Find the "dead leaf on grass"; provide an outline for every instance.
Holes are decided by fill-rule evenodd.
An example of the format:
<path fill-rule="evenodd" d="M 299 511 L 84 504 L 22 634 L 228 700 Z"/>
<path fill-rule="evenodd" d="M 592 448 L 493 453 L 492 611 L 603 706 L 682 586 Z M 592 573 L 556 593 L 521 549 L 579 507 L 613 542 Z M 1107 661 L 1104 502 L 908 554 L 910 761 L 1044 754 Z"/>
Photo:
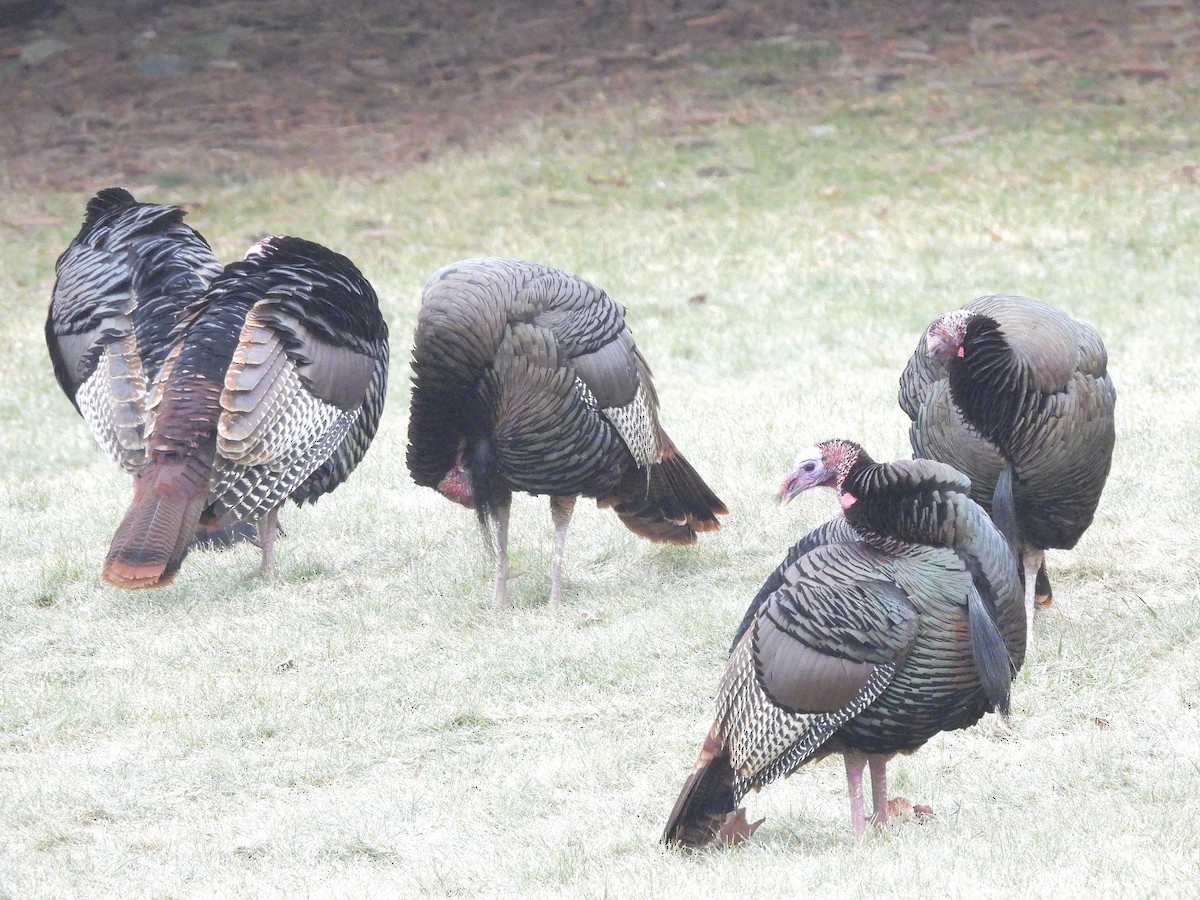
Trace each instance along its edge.
<path fill-rule="evenodd" d="M 901 824 L 913 823 L 918 824 L 924 824 L 935 817 L 934 811 L 930 806 L 921 804 L 914 805 L 906 797 L 898 796 L 887 800 L 887 807 L 889 820 Z"/>
<path fill-rule="evenodd" d="M 586 179 L 590 184 L 597 185 L 606 185 L 618 187 L 627 187 L 629 183 L 628 177 L 624 175 L 606 177 L 587 175 Z"/>
<path fill-rule="evenodd" d="M 1121 74 L 1145 82 L 1154 80 L 1165 79 L 1170 75 L 1170 69 L 1164 65 L 1135 63 L 1123 66 L 1119 70 Z"/>

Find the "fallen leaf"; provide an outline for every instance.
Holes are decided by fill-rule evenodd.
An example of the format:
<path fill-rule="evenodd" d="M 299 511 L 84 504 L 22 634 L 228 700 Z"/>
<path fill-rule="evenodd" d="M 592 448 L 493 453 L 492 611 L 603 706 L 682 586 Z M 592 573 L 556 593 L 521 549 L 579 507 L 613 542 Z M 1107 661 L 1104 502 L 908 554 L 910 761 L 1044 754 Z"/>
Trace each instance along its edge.
<path fill-rule="evenodd" d="M 1109 719 L 1101 717 L 1097 717 L 1093 719 L 1095 726 L 1101 730 L 1105 730 L 1109 728 L 1111 723 Z"/>
<path fill-rule="evenodd" d="M 1171 71 L 1165 66 L 1154 64 L 1144 64 L 1136 63 L 1123 66 L 1119 69 L 1121 74 L 1144 82 L 1159 79 L 1166 79 Z"/>
<path fill-rule="evenodd" d="M 685 20 L 684 26 L 692 28 L 706 28 L 722 24 L 736 18 L 741 14 L 738 10 L 731 8 L 726 9 L 715 13 L 700 16 Z"/>
<path fill-rule="evenodd" d="M 818 195 L 823 198 L 832 198 L 842 194 L 842 190 L 839 186 L 830 185 L 822 188 L 818 190 Z"/>
<path fill-rule="evenodd" d="M 687 299 L 687 303 L 691 305 L 701 305 L 707 303 L 707 295 L 704 293 L 697 293 Z"/>
<path fill-rule="evenodd" d="M 623 175 L 608 177 L 600 177 L 587 174 L 586 179 L 590 184 L 597 185 L 609 185 L 617 187 L 627 187 L 629 183 L 628 178 Z"/>
<path fill-rule="evenodd" d="M 693 53 L 693 48 L 691 44 L 687 43 L 683 43 L 667 49 L 653 56 L 653 62 L 657 64 L 662 64 L 669 63 L 688 56 Z"/>
<path fill-rule="evenodd" d="M 933 809 L 927 805 L 914 805 L 904 797 L 898 796 L 888 800 L 887 805 L 889 820 L 902 824 L 906 824 L 912 822 L 918 824 L 924 824 L 936 817 Z"/>
<path fill-rule="evenodd" d="M 912 50 L 894 50 L 891 54 L 893 58 L 905 61 L 914 62 L 919 62 L 931 64 L 936 64 L 940 62 L 937 56 L 928 52 Z"/>
<path fill-rule="evenodd" d="M 901 796 L 897 796 L 889 799 L 887 802 L 887 812 L 889 821 L 905 823 L 911 820 L 913 813 L 913 805 L 905 798 Z"/>

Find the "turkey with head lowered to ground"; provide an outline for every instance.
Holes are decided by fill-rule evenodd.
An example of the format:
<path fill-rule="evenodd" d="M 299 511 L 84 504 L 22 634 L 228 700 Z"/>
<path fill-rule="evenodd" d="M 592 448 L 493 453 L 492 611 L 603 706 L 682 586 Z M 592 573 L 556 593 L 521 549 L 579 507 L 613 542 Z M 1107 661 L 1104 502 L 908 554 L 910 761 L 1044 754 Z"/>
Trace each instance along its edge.
<path fill-rule="evenodd" d="M 117 465 L 134 476 L 145 467 L 147 449 L 148 395 L 172 343 L 171 336 L 181 312 L 201 294 L 222 268 L 204 237 L 184 222 L 184 210 L 174 206 L 138 202 L 130 192 L 115 186 L 98 192 L 87 204 L 82 228 L 56 262 L 56 278 L 46 321 L 45 336 L 56 380 L 106 454 Z M 256 539 L 256 529 L 248 522 L 215 529 L 197 529 L 196 544 L 221 547 L 241 539 Z"/>
<path fill-rule="evenodd" d="M 243 261 L 229 265 L 181 316 L 174 343 L 148 401 L 147 462 L 135 481 L 133 500 L 113 538 L 101 575 L 110 583 L 125 588 L 161 587 L 175 578 L 197 526 L 256 521 L 260 526 L 263 573 L 272 571 L 277 510 L 289 498 L 302 505 L 340 486 L 362 459 L 376 431 L 384 403 L 388 361 L 387 329 L 373 288 L 349 259 L 320 245 L 294 237 L 270 237 L 253 246 Z"/>
<path fill-rule="evenodd" d="M 487 258 L 458 262 L 435 272 L 424 289 L 414 341 L 412 398 L 407 464 L 414 481 L 476 511 L 496 554 L 494 604 L 509 604 L 507 546 L 510 502 L 513 491 L 549 495 L 555 534 L 549 602 L 560 603 L 565 536 L 577 496 L 588 496 L 614 511 L 631 531 L 654 542 L 694 543 L 697 532 L 715 530 L 725 506 L 689 464 L 659 424 L 658 400 L 649 368 L 625 323 L 624 308 L 592 283 L 556 269 L 515 259 Z"/>

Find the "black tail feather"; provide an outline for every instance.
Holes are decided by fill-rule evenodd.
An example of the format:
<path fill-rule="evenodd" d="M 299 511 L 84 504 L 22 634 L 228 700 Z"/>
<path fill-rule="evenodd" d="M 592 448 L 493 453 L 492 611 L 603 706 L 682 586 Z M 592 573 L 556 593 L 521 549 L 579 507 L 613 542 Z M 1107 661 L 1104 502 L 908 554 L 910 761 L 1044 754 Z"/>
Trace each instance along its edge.
<path fill-rule="evenodd" d="M 972 589 L 968 596 L 968 626 L 975 666 L 990 704 L 1006 716 L 1010 710 L 1011 684 L 1016 671 L 1010 654 L 994 618 L 977 589 Z"/>
<path fill-rule="evenodd" d="M 999 474 L 992 498 L 992 520 L 1013 550 L 1015 555 L 1019 555 L 1018 550 L 1020 536 L 1013 495 L 1013 482 L 1015 475 L 1012 464 L 1008 462 Z"/>
<path fill-rule="evenodd" d="M 665 845 L 701 848 L 717 838 L 730 815 L 736 813 L 740 796 L 735 789 L 735 776 L 714 727 L 707 737 L 696 764 L 684 785 L 667 821 L 661 840 Z"/>

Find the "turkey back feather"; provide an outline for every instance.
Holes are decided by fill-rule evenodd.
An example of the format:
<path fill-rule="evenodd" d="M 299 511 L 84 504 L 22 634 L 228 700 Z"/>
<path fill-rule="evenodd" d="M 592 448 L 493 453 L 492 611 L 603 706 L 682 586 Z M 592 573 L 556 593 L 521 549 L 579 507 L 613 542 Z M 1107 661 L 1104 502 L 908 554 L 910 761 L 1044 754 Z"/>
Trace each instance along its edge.
<path fill-rule="evenodd" d="M 613 508 L 632 531 L 653 540 L 690 544 L 698 531 L 715 529 L 726 508 L 664 434 L 658 420 L 658 400 L 649 369 L 624 321 L 624 308 L 593 284 L 558 270 L 520 260 L 488 258 L 458 262 L 435 272 L 424 289 L 414 341 L 412 397 L 406 462 L 416 484 L 437 488 L 459 466 L 470 474 L 474 506 L 485 517 L 515 491 L 556 496 L 585 495 Z"/>
<path fill-rule="evenodd" d="M 1037 300 L 997 294 L 972 301 L 960 312 L 966 319 L 959 356 L 944 362 L 930 358 L 926 348 L 928 328 L 901 377 L 899 402 L 913 422 L 910 432 L 914 454 L 948 462 L 971 476 L 973 498 L 1004 522 L 1006 532 L 1030 548 L 1073 547 L 1091 522 L 1110 468 L 1115 435 L 1114 421 L 1115 391 L 1106 369 L 1107 355 L 1097 330 Z M 995 509 L 995 503 L 1011 497 L 1011 509 Z M 1006 467 L 1009 484 L 997 486 Z"/>
<path fill-rule="evenodd" d="M 290 497 L 308 503 L 341 483 L 359 462 L 377 428 L 386 388 L 387 332 L 373 289 L 348 258 L 298 238 L 278 237 L 259 242 L 241 262 L 231 264 L 181 317 L 176 344 L 151 397 L 150 450 L 146 479 L 139 481 L 132 504 L 110 550 L 104 576 L 121 585 L 121 565 L 138 566 L 139 587 L 157 583 L 145 559 L 160 560 L 166 547 L 160 579 L 177 570 L 188 545 L 180 536 L 191 533 L 202 518 L 207 525 L 259 520 Z M 146 512 L 176 496 L 176 481 L 163 473 L 187 471 L 188 492 L 178 514 L 156 516 Z"/>
<path fill-rule="evenodd" d="M 44 331 L 56 379 L 109 457 L 128 471 L 138 472 L 144 464 L 148 392 L 171 345 L 170 335 L 183 309 L 201 293 L 221 268 L 205 239 L 183 222 L 184 212 L 175 207 L 137 202 L 131 194 L 121 188 L 108 188 L 90 199 L 81 230 L 56 262 L 56 279 Z"/>

